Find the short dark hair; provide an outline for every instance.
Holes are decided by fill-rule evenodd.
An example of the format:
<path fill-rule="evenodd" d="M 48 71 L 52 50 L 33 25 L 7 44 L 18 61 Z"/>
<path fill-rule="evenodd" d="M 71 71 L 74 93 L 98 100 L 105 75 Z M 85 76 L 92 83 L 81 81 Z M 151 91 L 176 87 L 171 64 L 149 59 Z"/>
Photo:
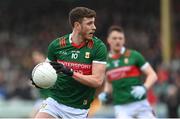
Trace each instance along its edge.
<path fill-rule="evenodd" d="M 96 12 L 94 10 L 84 7 L 76 7 L 70 11 L 69 16 L 69 21 L 71 26 L 74 27 L 74 22 L 80 22 L 81 23 L 83 18 L 85 17 L 89 18 L 94 17 L 96 17 Z"/>
<path fill-rule="evenodd" d="M 112 25 L 108 30 L 107 34 L 109 35 L 111 32 L 116 31 L 124 33 L 124 31 L 122 27 L 117 25 Z"/>

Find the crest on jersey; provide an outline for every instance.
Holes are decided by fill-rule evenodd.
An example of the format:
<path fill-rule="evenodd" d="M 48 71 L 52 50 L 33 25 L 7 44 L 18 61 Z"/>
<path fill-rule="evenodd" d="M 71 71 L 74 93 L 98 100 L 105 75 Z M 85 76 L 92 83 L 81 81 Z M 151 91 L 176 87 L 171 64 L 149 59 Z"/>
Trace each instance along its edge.
<path fill-rule="evenodd" d="M 85 54 L 85 58 L 90 58 L 90 52 L 86 52 Z"/>
<path fill-rule="evenodd" d="M 128 64 L 129 63 L 129 59 L 127 58 L 125 58 L 124 61 L 125 64 Z"/>
<path fill-rule="evenodd" d="M 119 65 L 119 60 L 115 60 L 114 63 L 113 61 L 114 67 L 118 67 Z"/>

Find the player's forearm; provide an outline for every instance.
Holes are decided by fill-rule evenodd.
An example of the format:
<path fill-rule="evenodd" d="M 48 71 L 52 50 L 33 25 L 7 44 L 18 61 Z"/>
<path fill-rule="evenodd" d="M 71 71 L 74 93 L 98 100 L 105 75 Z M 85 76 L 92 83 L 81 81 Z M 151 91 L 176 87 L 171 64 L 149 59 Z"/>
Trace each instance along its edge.
<path fill-rule="evenodd" d="M 108 94 L 112 93 L 112 84 L 106 80 L 104 88 L 104 92 L 108 93 Z"/>
<path fill-rule="evenodd" d="M 147 89 L 151 88 L 153 85 L 157 80 L 157 76 L 155 72 L 151 73 L 150 75 L 148 75 L 144 84 L 144 85 L 146 88 Z"/>
<path fill-rule="evenodd" d="M 78 73 L 74 72 L 73 78 L 83 84 L 88 86 L 96 88 L 101 86 L 103 82 L 104 76 L 99 77 L 101 76 L 89 75 L 85 75 Z"/>

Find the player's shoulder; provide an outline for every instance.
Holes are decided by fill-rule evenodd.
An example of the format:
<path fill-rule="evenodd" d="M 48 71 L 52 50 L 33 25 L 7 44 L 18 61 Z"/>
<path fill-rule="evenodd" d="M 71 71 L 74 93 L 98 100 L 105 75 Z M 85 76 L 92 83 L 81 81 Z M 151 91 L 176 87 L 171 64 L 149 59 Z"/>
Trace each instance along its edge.
<path fill-rule="evenodd" d="M 104 42 L 100 39 L 98 37 L 94 36 L 92 39 L 94 43 L 95 47 L 100 46 L 105 46 Z"/>
<path fill-rule="evenodd" d="M 58 37 L 51 41 L 50 45 L 53 46 L 57 46 L 62 45 L 63 46 L 64 44 L 65 46 L 69 37 L 69 34 L 68 34 Z"/>
<path fill-rule="evenodd" d="M 55 38 L 54 41 L 53 39 L 51 43 L 55 43 L 60 41 L 63 40 L 68 40 L 69 36 L 69 34 L 68 34 Z"/>
<path fill-rule="evenodd" d="M 134 49 L 128 49 L 131 55 L 136 57 L 137 56 L 142 56 L 142 54 L 138 51 Z"/>

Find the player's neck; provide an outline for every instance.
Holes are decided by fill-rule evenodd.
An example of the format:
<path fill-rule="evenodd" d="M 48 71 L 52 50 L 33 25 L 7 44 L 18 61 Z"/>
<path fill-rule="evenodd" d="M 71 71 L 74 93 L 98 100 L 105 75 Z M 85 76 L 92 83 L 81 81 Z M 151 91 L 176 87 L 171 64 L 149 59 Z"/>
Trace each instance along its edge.
<path fill-rule="evenodd" d="M 72 42 L 78 45 L 82 43 L 84 41 L 82 37 L 82 35 L 75 31 L 72 32 L 72 37 L 71 38 Z"/>
<path fill-rule="evenodd" d="M 121 48 L 118 50 L 111 49 L 111 54 L 116 55 L 117 54 L 121 54 L 121 52 L 122 48 Z"/>
<path fill-rule="evenodd" d="M 120 51 L 115 50 L 111 50 L 111 54 L 116 55 L 116 54 L 120 54 Z"/>

